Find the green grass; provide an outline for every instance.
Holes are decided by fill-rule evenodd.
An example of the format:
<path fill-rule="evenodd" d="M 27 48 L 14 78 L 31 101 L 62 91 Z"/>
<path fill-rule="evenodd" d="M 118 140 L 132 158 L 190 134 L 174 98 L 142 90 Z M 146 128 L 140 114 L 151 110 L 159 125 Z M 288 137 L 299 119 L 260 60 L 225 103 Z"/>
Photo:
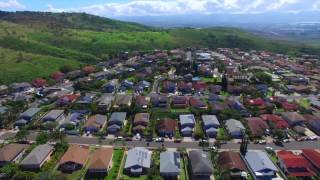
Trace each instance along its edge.
<path fill-rule="evenodd" d="M 222 140 L 228 140 L 229 138 L 229 136 L 226 130 L 227 129 L 222 128 L 219 128 L 218 131 L 217 135 L 217 139 Z"/>
<path fill-rule="evenodd" d="M 190 113 L 191 112 L 189 107 L 185 108 L 172 108 L 169 110 L 173 113 Z"/>
<path fill-rule="evenodd" d="M 15 81 L 29 81 L 36 77 L 46 77 L 58 69 L 66 63 L 77 68 L 80 64 L 95 63 L 101 60 L 106 59 L 118 52 L 139 50 L 142 51 L 149 51 L 155 49 L 168 49 L 190 47 L 203 47 L 214 48 L 223 47 L 249 49 L 264 50 L 268 50 L 293 55 L 304 53 L 320 54 L 320 48 L 305 46 L 298 43 L 290 43 L 264 39 L 246 32 L 233 28 L 217 28 L 199 29 L 185 28 L 165 30 L 160 29 L 156 29 L 133 23 L 127 23 L 79 13 L 60 14 L 56 13 L 17 12 L 19 13 L 9 13 L 9 17 L 6 22 L 0 19 L 0 79 L 1 83 L 8 84 Z M 23 58 L 18 58 L 18 55 L 22 54 Z M 211 78 L 205 81 L 212 82 Z"/>
<path fill-rule="evenodd" d="M 185 168 L 185 162 L 183 158 L 184 157 L 181 157 L 180 162 L 180 171 L 179 180 L 187 180 L 187 173 L 186 175 L 187 170 Z"/>
<path fill-rule="evenodd" d="M 109 170 L 108 174 L 105 179 L 106 180 L 112 180 L 117 178 L 118 172 L 120 168 L 121 162 L 124 152 L 124 150 L 120 149 L 116 149 L 114 150 L 113 159 L 113 165 L 111 169 Z"/>
<path fill-rule="evenodd" d="M 137 177 L 131 177 L 130 175 L 130 177 L 123 173 L 124 171 L 124 169 L 125 161 L 120 168 L 120 179 L 129 180 L 147 180 L 147 176 L 145 175 Z M 123 158 L 126 158 L 126 154 L 125 157 Z"/>

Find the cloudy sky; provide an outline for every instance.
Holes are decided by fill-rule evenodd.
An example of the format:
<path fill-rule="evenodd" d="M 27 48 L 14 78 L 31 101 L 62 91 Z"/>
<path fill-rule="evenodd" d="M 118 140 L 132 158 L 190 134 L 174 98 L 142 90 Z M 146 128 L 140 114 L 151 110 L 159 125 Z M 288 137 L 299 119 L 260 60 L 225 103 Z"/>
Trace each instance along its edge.
<path fill-rule="evenodd" d="M 152 15 L 156 16 L 161 15 L 208 14 L 223 13 L 229 13 L 233 14 L 242 13 L 264 13 L 273 12 L 296 13 L 307 11 L 320 11 L 320 0 L 0 0 L 0 9 L 8 11 L 25 10 L 35 11 L 70 12 L 86 12 L 92 14 L 109 17 L 124 16 L 144 16 Z"/>

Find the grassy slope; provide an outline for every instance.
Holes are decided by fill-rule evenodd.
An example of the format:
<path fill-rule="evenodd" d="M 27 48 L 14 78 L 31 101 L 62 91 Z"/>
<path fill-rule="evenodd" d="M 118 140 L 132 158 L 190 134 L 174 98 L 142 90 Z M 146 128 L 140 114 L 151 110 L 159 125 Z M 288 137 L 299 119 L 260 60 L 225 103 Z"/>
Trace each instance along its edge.
<path fill-rule="evenodd" d="M 45 13 L 36 13 L 26 12 L 18 14 L 10 13 L 8 14 L 0 12 L 0 52 L 1 73 L 0 80 L 4 83 L 9 83 L 15 81 L 28 81 L 39 76 L 45 76 L 58 69 L 64 64 L 67 63 L 75 67 L 83 63 L 93 63 L 107 58 L 110 54 L 122 51 L 139 50 L 151 50 L 156 48 L 167 49 L 179 47 L 190 47 L 190 46 L 215 48 L 222 47 L 236 47 L 246 49 L 266 49 L 288 54 L 295 54 L 305 51 L 313 53 L 320 54 L 320 49 L 304 48 L 299 45 L 286 44 L 285 42 L 272 41 L 260 38 L 239 30 L 231 28 L 191 29 L 156 30 L 140 25 L 132 23 L 126 23 L 84 14 L 67 14 Z M 18 60 L 19 53 L 27 57 L 27 61 Z"/>

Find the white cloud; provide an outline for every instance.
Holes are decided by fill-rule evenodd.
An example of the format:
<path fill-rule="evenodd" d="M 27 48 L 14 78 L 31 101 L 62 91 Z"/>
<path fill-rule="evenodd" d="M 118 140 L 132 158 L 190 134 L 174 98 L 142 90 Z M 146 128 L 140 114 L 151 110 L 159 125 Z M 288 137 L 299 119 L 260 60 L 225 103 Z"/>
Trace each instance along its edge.
<path fill-rule="evenodd" d="M 95 4 L 83 7 L 75 8 L 61 9 L 48 5 L 48 11 L 60 12 L 64 11 L 71 12 L 86 12 L 91 14 L 109 16 L 133 16 L 156 15 L 168 15 L 191 14 L 195 13 L 202 14 L 225 13 L 258 13 L 274 11 L 281 12 L 295 12 L 305 10 L 320 9 L 320 0 L 132 0 L 126 3 L 113 3 Z"/>
<path fill-rule="evenodd" d="M 0 9 L 8 9 L 12 8 L 17 9 L 24 9 L 26 8 L 25 5 L 24 5 L 18 1 L 16 0 L 3 0 L 5 1 L 0 1 Z"/>

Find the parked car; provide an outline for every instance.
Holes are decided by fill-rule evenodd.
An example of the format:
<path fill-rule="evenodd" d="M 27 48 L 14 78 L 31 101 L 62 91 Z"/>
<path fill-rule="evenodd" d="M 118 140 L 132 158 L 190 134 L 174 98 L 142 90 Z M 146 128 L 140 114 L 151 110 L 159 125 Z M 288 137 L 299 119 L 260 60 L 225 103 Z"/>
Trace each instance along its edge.
<path fill-rule="evenodd" d="M 274 149 L 271 147 L 267 146 L 266 148 L 265 146 L 265 149 L 267 152 L 274 153 Z"/>
<path fill-rule="evenodd" d="M 275 140 L 273 141 L 276 146 L 280 146 L 283 147 L 283 143 L 279 140 Z"/>
<path fill-rule="evenodd" d="M 164 142 L 164 138 L 158 137 L 160 138 L 155 138 L 154 141 L 157 142 Z"/>
<path fill-rule="evenodd" d="M 259 142 L 259 144 L 263 144 L 263 145 L 267 143 L 266 140 L 259 140 L 258 144 Z"/>
<path fill-rule="evenodd" d="M 283 139 L 284 144 L 285 143 L 289 143 L 289 139 Z"/>
<path fill-rule="evenodd" d="M 182 139 L 176 139 L 175 138 L 174 143 L 181 143 L 182 141 Z"/>

